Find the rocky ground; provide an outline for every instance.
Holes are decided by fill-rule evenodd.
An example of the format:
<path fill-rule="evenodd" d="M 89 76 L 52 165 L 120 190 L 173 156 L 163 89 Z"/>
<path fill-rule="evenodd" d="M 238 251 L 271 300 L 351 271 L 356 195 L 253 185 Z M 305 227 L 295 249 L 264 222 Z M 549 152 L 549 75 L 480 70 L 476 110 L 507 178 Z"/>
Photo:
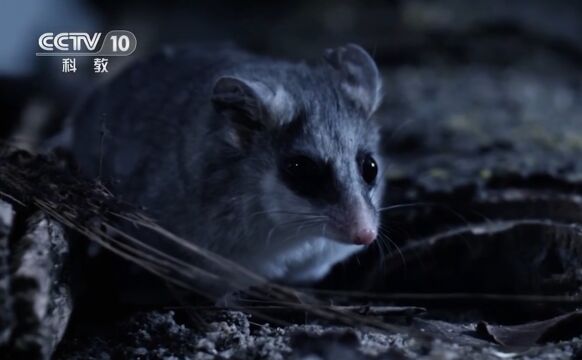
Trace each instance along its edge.
<path fill-rule="evenodd" d="M 470 337 L 462 333 L 471 331 L 475 324 L 453 325 L 442 325 L 437 322 L 420 322 L 415 328 L 429 333 L 439 326 L 448 333 L 445 337 L 434 339 L 406 334 L 390 334 L 342 326 L 308 325 L 292 325 L 284 327 L 252 323 L 252 317 L 239 312 L 228 312 L 215 316 L 204 331 L 196 331 L 176 321 L 174 311 L 143 313 L 114 328 L 111 335 L 92 341 L 69 344 L 62 351 L 62 358 L 83 359 L 92 358 L 99 359 L 136 358 L 174 359 L 179 358 L 206 359 L 222 358 L 229 359 L 356 359 L 467 359 L 532 358 L 546 359 L 575 358 L 582 355 L 582 347 L 579 338 L 554 344 L 550 347 L 534 346 L 526 350 L 516 351 L 502 349 L 487 341 Z"/>

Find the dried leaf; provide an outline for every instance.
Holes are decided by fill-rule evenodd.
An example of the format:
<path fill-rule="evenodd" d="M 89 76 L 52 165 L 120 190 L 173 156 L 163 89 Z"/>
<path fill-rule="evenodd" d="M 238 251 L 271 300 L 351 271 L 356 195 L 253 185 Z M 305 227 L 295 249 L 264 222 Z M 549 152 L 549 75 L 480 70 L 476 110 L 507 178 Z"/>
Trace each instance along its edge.
<path fill-rule="evenodd" d="M 485 322 L 478 323 L 476 330 L 479 335 L 486 337 L 506 347 L 528 347 L 554 341 L 566 340 L 578 335 L 582 334 L 582 311 L 576 311 L 549 319 L 541 321 L 511 326 L 495 325 L 491 325 Z"/>

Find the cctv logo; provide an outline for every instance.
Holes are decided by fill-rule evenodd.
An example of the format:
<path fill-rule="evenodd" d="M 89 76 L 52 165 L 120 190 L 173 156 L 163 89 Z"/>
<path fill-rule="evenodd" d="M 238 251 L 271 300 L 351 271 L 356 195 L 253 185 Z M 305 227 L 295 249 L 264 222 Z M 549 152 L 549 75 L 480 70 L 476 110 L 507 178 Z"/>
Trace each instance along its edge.
<path fill-rule="evenodd" d="M 94 33 L 92 37 L 87 33 L 60 33 L 55 36 L 53 33 L 44 33 L 39 38 L 38 43 L 41 49 L 51 52 L 56 48 L 57 50 L 66 52 L 70 50 L 70 46 L 72 46 L 72 50 L 75 51 L 87 50 L 92 53 L 97 47 L 101 34 L 102 33 Z"/>
<path fill-rule="evenodd" d="M 137 41 L 135 36 L 131 31 L 123 30 L 112 30 L 103 37 L 101 32 L 97 32 L 92 34 L 79 32 L 70 32 L 56 33 L 48 32 L 39 36 L 38 41 L 38 45 L 41 51 L 36 53 L 37 56 L 127 56 L 133 53 L 137 46 Z"/>

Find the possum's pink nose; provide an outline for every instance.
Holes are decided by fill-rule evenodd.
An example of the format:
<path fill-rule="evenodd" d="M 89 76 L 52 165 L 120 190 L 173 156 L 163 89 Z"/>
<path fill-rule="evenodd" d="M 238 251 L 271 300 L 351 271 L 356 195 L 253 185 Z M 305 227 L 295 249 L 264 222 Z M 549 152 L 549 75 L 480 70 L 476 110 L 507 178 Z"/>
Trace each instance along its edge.
<path fill-rule="evenodd" d="M 356 231 L 352 239 L 355 244 L 364 245 L 368 245 L 372 243 L 375 239 L 377 235 L 376 231 L 373 230 L 368 228 L 364 228 Z"/>

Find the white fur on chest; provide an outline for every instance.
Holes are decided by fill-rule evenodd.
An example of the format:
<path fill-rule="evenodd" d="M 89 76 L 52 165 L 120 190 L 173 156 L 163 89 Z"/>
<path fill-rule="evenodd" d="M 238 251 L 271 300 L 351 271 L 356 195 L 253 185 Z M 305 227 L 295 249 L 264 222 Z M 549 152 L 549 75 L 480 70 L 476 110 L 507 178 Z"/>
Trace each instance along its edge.
<path fill-rule="evenodd" d="M 251 269 L 258 272 L 263 276 L 269 279 L 281 281 L 289 283 L 304 283 L 318 280 L 324 277 L 329 271 L 333 265 L 340 261 L 345 259 L 356 252 L 363 249 L 362 246 L 344 244 L 322 237 L 317 237 L 297 243 L 294 247 L 288 248 L 283 251 L 277 251 L 270 253 L 264 252 L 259 256 L 248 258 L 244 262 Z"/>

